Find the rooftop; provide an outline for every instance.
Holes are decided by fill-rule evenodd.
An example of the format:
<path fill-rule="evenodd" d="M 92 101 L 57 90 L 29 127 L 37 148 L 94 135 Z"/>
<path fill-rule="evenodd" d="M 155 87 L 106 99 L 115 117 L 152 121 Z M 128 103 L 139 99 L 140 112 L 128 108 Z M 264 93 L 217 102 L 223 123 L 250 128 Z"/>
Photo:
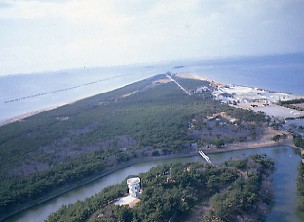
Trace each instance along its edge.
<path fill-rule="evenodd" d="M 129 185 L 136 184 L 140 183 L 140 178 L 138 177 L 133 177 L 135 178 L 130 178 L 127 180 L 127 184 Z"/>

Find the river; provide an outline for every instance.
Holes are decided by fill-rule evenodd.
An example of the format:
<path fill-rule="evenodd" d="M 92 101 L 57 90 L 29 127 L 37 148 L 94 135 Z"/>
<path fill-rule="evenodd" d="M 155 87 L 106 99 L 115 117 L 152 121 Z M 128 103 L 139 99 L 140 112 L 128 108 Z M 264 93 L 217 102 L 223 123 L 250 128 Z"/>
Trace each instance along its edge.
<path fill-rule="evenodd" d="M 301 159 L 299 155 L 295 153 L 293 148 L 283 146 L 279 147 L 239 150 L 222 153 L 210 154 L 209 156 L 212 162 L 217 165 L 228 159 L 238 159 L 253 154 L 265 154 L 274 160 L 275 164 L 275 171 L 273 175 L 274 189 L 274 205 L 266 221 L 291 221 L 295 222 L 299 221 L 303 221 L 304 218 L 300 219 L 296 212 L 296 201 L 297 203 L 296 191 L 297 167 Z M 49 214 L 57 210 L 64 204 L 74 203 L 78 200 L 82 200 L 99 192 L 105 187 L 109 185 L 119 183 L 127 176 L 131 174 L 137 174 L 148 171 L 151 168 L 161 164 L 167 164 L 177 162 L 195 161 L 196 162 L 205 162 L 200 156 L 195 156 L 193 157 L 180 158 L 157 160 L 142 163 L 138 163 L 126 168 L 120 169 L 110 174 L 91 183 L 73 190 L 62 195 L 37 206 L 28 209 L 6 220 L 8 222 L 40 222 L 46 219 Z"/>

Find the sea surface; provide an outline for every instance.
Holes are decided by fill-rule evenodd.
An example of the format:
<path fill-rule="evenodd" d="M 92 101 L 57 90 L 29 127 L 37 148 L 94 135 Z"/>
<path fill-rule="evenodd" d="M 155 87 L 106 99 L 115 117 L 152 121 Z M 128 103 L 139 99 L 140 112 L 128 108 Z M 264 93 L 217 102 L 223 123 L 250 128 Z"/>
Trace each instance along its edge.
<path fill-rule="evenodd" d="M 304 53 L 302 54 L 291 54 L 256 57 L 230 58 L 221 58 L 205 60 L 188 60 L 172 61 L 154 64 L 145 64 L 111 67 L 97 67 L 93 68 L 85 67 L 78 69 L 63 70 L 55 72 L 49 72 L 0 76 L 0 123 L 24 114 L 62 105 L 97 94 L 106 92 L 154 75 L 169 71 L 173 73 L 194 73 L 216 81 L 261 88 L 281 92 L 285 92 L 304 96 Z M 245 156 L 254 153 L 265 153 L 275 160 L 276 168 L 274 176 L 275 204 L 269 216 L 265 221 L 303 221 L 297 217 L 295 212 L 296 196 L 296 179 L 297 173 L 296 168 L 301 158 L 293 153 L 293 149 L 286 147 L 276 148 L 240 151 L 210 155 L 212 161 L 216 163 L 227 159 Z M 72 191 L 64 195 L 25 211 L 8 220 L 21 222 L 26 221 L 42 221 L 52 212 L 56 210 L 63 204 L 68 204 L 83 199 L 96 193 L 109 184 L 118 183 L 127 175 L 146 171 L 156 165 L 166 163 L 165 159 L 136 165 L 116 172 L 91 184 Z M 178 161 L 201 161 L 201 158 L 194 157 L 189 159 L 178 159 Z"/>
<path fill-rule="evenodd" d="M 206 78 L 221 82 L 243 85 L 271 90 L 278 92 L 285 92 L 304 96 L 304 53 L 292 54 L 252 57 L 219 58 L 215 59 L 199 59 L 172 61 L 154 64 L 142 64 L 125 66 L 107 67 L 86 67 L 75 69 L 64 70 L 53 72 L 48 72 L 0 76 L 0 124 L 10 119 L 29 113 L 59 106 L 97 94 L 107 92 L 112 90 L 149 77 L 169 71 L 173 73 L 194 73 Z"/>

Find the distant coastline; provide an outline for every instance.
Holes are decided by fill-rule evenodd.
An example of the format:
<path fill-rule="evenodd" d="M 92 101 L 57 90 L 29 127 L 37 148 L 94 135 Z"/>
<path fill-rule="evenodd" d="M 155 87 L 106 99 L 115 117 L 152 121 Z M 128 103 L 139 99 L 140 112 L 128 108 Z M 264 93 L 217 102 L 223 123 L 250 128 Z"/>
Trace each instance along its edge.
<path fill-rule="evenodd" d="M 191 153 L 182 153 L 169 155 L 157 156 L 150 156 L 139 159 L 136 159 L 119 164 L 106 170 L 102 173 L 74 184 L 71 186 L 66 186 L 59 190 L 49 195 L 34 202 L 29 204 L 23 208 L 18 210 L 7 217 L 11 216 L 26 209 L 31 207 L 42 203 L 59 196 L 67 192 L 76 188 L 87 184 L 114 172 L 125 167 L 130 166 L 134 164 L 148 161 L 166 159 L 186 157 L 195 156 L 199 155 L 198 150 Z M 282 132 L 278 130 L 274 130 L 270 128 L 267 128 L 265 133 L 262 137 L 252 141 L 246 142 L 234 143 L 228 144 L 223 147 L 219 148 L 211 147 L 213 148 L 201 147 L 199 149 L 204 151 L 206 154 L 226 152 L 237 150 L 250 149 L 271 147 L 280 146 L 285 146 L 294 147 L 291 136 L 290 134 L 287 139 L 279 142 L 272 141 L 273 136 L 278 134 L 282 134 Z M 12 121 L 22 121 L 23 119 L 36 114 L 40 112 L 51 110 L 58 107 L 54 107 L 36 112 L 32 112 L 22 116 L 13 119 Z M 197 77 L 201 79 L 203 78 Z"/>
<path fill-rule="evenodd" d="M 55 107 L 95 95 L 101 93 L 108 92 L 136 81 L 150 77 L 154 75 L 168 71 L 178 74 L 189 73 L 196 73 L 201 77 L 210 81 L 222 82 L 241 86 L 256 87 L 271 91 L 289 93 L 295 95 L 304 96 L 304 89 L 300 83 L 304 82 L 304 53 L 290 53 L 288 54 L 280 54 L 260 56 L 250 56 L 223 58 L 195 59 L 171 61 L 167 61 L 151 64 L 138 64 L 122 66 L 104 67 L 90 67 L 75 69 L 70 69 L 37 73 L 0 76 L 0 84 L 2 92 L 0 96 L 0 110 L 2 114 L 0 120 L 0 125 L 12 121 L 20 116 L 35 112 L 43 111 L 51 107 Z M 17 102 L 7 103 L 4 102 L 28 97 L 42 93 L 48 93 L 39 97 L 22 100 Z M 180 67 L 175 70 L 174 67 Z M 59 92 L 55 94 L 50 92 Z"/>
<path fill-rule="evenodd" d="M 301 115 L 297 117 L 298 116 L 288 115 L 288 114 L 291 110 L 285 107 L 274 105 L 276 104 L 271 104 L 270 107 L 274 107 L 274 109 L 269 110 L 269 107 L 263 107 L 255 108 L 251 107 L 247 104 L 242 103 L 235 107 L 237 107 L 245 109 L 249 109 L 249 108 L 256 112 L 259 111 L 265 112 L 268 116 L 276 115 L 276 113 L 284 113 L 281 115 L 284 115 L 286 119 L 287 118 L 296 117 L 294 118 L 302 117 L 304 116 L 304 112 L 301 112 Z M 62 103 L 55 106 L 51 106 L 46 108 L 40 109 L 33 111 L 24 113 L 11 118 L 3 119 L 5 120 L 0 120 L 0 126 L 19 121 L 21 121 L 24 119 L 42 112 L 49 111 L 60 107 L 66 105 L 71 104 L 83 99 L 88 98 L 86 97 L 81 99 L 77 99 L 68 103 Z M 229 84 L 231 83 L 218 82 L 206 76 L 196 73 L 180 73 L 176 75 L 182 78 L 196 79 L 200 80 L 207 81 L 214 85 L 224 86 Z M 302 96 L 296 95 L 289 93 L 288 94 L 293 98 L 302 98 Z M 243 86 L 242 87 L 252 88 L 253 87 Z M 98 95 L 100 93 L 98 93 L 94 95 Z M 237 85 L 240 86 L 242 85 Z M 276 92 L 279 93 L 281 92 Z"/>

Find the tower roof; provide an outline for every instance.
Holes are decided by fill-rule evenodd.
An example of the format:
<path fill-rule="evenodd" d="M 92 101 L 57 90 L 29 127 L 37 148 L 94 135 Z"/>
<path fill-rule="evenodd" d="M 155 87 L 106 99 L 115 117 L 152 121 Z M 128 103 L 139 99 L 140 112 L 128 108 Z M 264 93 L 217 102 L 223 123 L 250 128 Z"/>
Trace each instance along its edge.
<path fill-rule="evenodd" d="M 127 184 L 130 185 L 136 184 L 140 183 L 140 178 L 138 177 L 133 177 L 135 178 L 130 178 L 127 180 Z"/>

